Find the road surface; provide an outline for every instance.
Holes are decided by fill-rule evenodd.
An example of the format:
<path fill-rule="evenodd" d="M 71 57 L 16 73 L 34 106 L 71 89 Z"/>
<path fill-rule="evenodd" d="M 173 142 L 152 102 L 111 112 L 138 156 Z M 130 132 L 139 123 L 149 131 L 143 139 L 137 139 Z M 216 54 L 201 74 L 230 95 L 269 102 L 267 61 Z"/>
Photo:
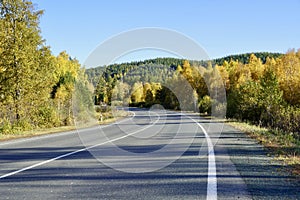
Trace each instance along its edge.
<path fill-rule="evenodd" d="M 0 199 L 7 199 L 167 199 L 300 199 L 299 181 L 286 173 L 280 164 L 269 157 L 261 146 L 244 134 L 227 125 L 201 118 L 194 114 L 186 114 L 168 111 L 132 109 L 133 115 L 114 124 L 31 138 L 14 140 L 0 143 Z"/>

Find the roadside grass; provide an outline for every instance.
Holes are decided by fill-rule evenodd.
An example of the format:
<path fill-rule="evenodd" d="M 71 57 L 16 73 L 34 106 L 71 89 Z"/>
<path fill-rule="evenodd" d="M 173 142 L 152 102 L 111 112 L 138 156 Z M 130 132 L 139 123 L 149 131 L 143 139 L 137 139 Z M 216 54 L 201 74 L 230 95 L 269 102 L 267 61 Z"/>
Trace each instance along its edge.
<path fill-rule="evenodd" d="M 99 125 L 109 124 L 128 116 L 129 116 L 129 113 L 125 111 L 120 110 L 116 110 L 112 111 L 113 110 L 109 110 L 107 111 L 102 113 L 102 121 L 99 120 L 98 123 L 85 123 L 84 125 L 76 126 L 75 125 L 69 126 L 64 126 L 49 128 L 45 128 L 35 129 L 27 131 L 20 131 L 15 133 L 7 134 L 0 133 L 0 141 L 5 141 L 14 139 L 25 138 L 29 138 L 31 137 L 44 135 L 62 132 L 65 132 L 75 130 L 78 128 L 86 128 L 94 126 Z M 96 117 L 100 120 L 100 113 L 96 113 Z"/>
<path fill-rule="evenodd" d="M 109 111 L 101 113 L 98 112 L 97 111 L 96 116 L 99 120 L 99 122 L 98 123 L 102 125 L 104 124 L 108 124 L 113 123 L 116 121 L 126 117 L 130 115 L 129 114 L 127 111 L 119 110 L 109 110 Z M 100 120 L 100 116 L 102 113 L 102 121 Z"/>
<path fill-rule="evenodd" d="M 300 176 L 300 141 L 294 138 L 292 134 L 287 134 L 277 130 L 273 130 L 253 125 L 246 123 L 234 121 L 227 122 L 232 126 L 238 129 L 247 134 L 252 138 L 256 139 L 260 143 L 268 149 L 270 154 L 274 156 L 276 160 L 282 161 L 289 171 L 290 171 L 295 175 Z"/>
<path fill-rule="evenodd" d="M 0 133 L 0 141 L 13 140 L 11 139 L 25 138 L 37 136 L 43 135 L 56 133 L 68 131 L 74 130 L 77 128 L 74 126 L 63 126 L 59 127 L 56 127 L 44 129 L 32 129 L 34 130 L 15 132 L 17 133 L 4 134 Z"/>

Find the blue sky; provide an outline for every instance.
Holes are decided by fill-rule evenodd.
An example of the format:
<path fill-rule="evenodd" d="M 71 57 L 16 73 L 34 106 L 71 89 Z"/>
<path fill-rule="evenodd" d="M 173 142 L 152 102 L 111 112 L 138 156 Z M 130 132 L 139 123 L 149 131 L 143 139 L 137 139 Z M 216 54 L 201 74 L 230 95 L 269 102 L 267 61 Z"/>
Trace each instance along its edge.
<path fill-rule="evenodd" d="M 73 57 L 75 57 L 82 63 L 97 46 L 109 38 L 124 31 L 145 27 L 154 27 L 165 28 L 177 31 L 193 39 L 205 49 L 211 58 L 215 58 L 233 54 L 259 51 L 280 52 L 285 52 L 291 48 L 300 48 L 300 0 L 251 0 L 246 1 L 238 0 L 209 0 L 211 1 L 191 0 L 182 1 L 176 0 L 128 0 L 124 1 L 116 0 L 109 0 L 105 1 L 95 0 L 32 0 L 37 8 L 45 10 L 45 14 L 42 16 L 40 26 L 42 30 L 42 36 L 46 40 L 46 44 L 51 46 L 52 51 L 56 55 L 60 52 L 65 50 Z M 138 54 L 128 59 L 144 59 L 143 55 Z M 152 51 L 150 57 L 160 56 L 159 52 L 153 53 Z M 165 54 L 161 54 L 163 56 L 168 56 Z"/>

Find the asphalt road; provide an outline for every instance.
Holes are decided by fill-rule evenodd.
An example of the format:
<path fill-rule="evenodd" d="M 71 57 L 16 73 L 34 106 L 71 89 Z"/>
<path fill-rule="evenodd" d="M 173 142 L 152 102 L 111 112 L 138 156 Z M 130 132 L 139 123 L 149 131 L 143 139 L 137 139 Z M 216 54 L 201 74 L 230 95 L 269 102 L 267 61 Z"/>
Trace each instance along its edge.
<path fill-rule="evenodd" d="M 43 136 L 0 143 L 0 199 L 162 199 L 300 199 L 299 181 L 286 173 L 280 163 L 267 156 L 265 150 L 258 144 L 244 134 L 227 125 L 201 118 L 196 115 L 154 110 L 150 111 L 133 109 L 133 115 L 114 124 Z"/>

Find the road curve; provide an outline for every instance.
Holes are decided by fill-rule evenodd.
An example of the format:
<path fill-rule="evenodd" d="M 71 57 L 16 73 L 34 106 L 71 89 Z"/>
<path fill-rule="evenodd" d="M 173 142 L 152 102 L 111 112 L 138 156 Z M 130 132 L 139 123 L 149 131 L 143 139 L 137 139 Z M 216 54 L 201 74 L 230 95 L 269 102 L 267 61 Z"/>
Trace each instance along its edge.
<path fill-rule="evenodd" d="M 132 109 L 135 115 L 110 125 L 95 127 L 74 131 L 0 143 L 0 189 L 1 199 L 277 199 L 299 199 L 300 193 L 298 180 L 280 171 L 280 164 L 267 157 L 263 148 L 255 142 L 230 126 L 200 118 L 196 115 L 168 111 Z"/>

